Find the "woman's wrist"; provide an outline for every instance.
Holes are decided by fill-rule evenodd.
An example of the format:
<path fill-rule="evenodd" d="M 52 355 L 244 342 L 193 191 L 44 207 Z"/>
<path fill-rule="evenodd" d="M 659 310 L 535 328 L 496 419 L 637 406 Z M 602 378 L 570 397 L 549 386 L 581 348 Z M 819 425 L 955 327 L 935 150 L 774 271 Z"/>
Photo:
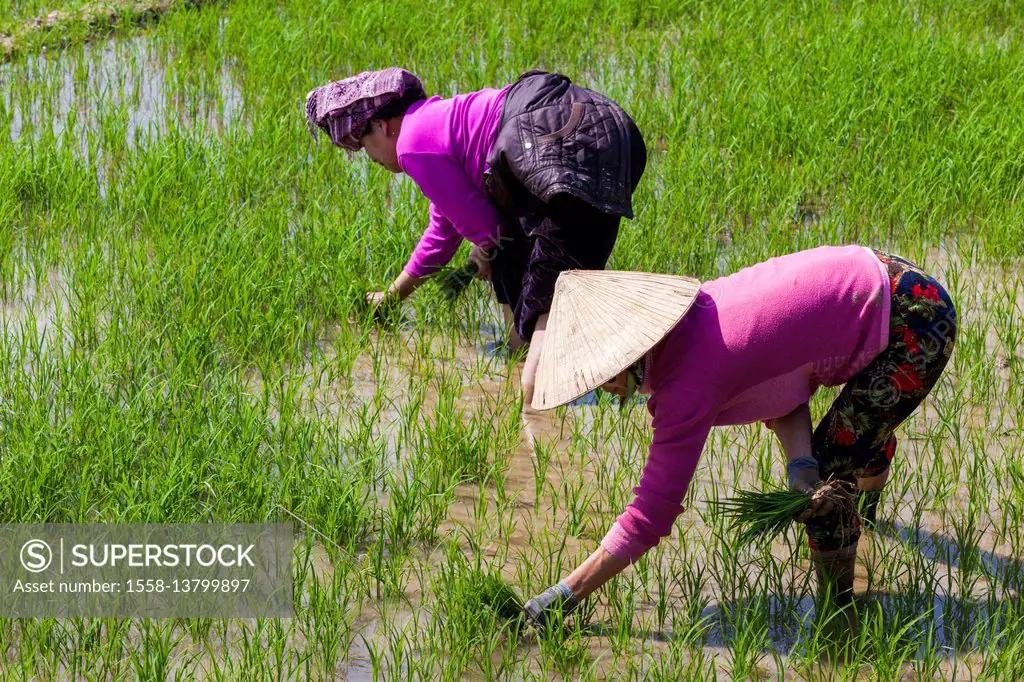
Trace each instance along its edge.
<path fill-rule="evenodd" d="M 553 586 L 565 603 L 570 605 L 573 608 L 578 605 L 579 601 L 574 590 L 564 581 L 561 581 L 554 586 Z"/>
<path fill-rule="evenodd" d="M 576 599 L 581 601 L 627 567 L 630 562 L 614 555 L 601 546 L 562 582 L 572 591 Z"/>
<path fill-rule="evenodd" d="M 820 481 L 819 465 L 817 459 L 812 456 L 805 455 L 790 459 L 787 463 L 787 475 L 790 489 L 795 491 L 810 492 L 817 486 Z"/>
<path fill-rule="evenodd" d="M 787 461 L 787 473 L 792 477 L 795 473 L 808 471 L 813 472 L 816 477 L 819 471 L 819 465 L 817 459 L 812 456 L 803 455 L 798 457 L 792 458 Z"/>
<path fill-rule="evenodd" d="M 403 300 L 413 293 L 426 279 L 425 277 L 419 277 L 411 275 L 403 270 L 400 274 L 388 289 L 386 295 L 390 298 L 399 300 Z"/>

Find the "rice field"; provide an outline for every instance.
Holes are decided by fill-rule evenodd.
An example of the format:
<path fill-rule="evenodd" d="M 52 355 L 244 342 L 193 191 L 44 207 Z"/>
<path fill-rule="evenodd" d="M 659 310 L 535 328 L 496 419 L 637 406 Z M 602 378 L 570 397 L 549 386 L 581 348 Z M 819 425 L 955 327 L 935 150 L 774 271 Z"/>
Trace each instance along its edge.
<path fill-rule="evenodd" d="M 180 6 L 148 29 L 126 28 L 99 42 L 74 33 L 60 49 L 27 49 L 0 66 L 0 515 L 3 522 L 282 522 L 295 528 L 294 619 L 0 619 L 0 679 L 606 679 L 1024 679 L 1024 205 L 1024 4 L 1003 1 L 805 2 L 465 2 L 458 0 L 375 3 L 253 1 Z M 638 219 L 624 224 L 609 267 L 716 277 L 772 256 L 822 244 L 861 243 L 905 256 L 939 276 L 962 315 L 956 352 L 939 386 L 900 431 L 900 449 L 878 513 L 884 524 L 861 540 L 857 589 L 867 600 L 858 637 L 837 649 L 813 604 L 814 575 L 798 528 L 767 545 L 746 545 L 710 508 L 739 489 L 773 489 L 785 480 L 782 450 L 762 425 L 714 429 L 673 535 L 599 592 L 562 628 L 538 634 L 496 605 L 496 587 L 507 583 L 524 600 L 554 583 L 588 555 L 631 498 L 651 435 L 647 412 L 601 395 L 523 421 L 518 379 L 522 363 L 501 353 L 502 317 L 487 286 L 477 282 L 454 304 L 429 284 L 406 303 L 397 324 L 380 328 L 360 305 L 363 292 L 380 288 L 397 275 L 426 223 L 427 204 L 411 181 L 309 137 L 300 104 L 311 87 L 358 71 L 398 64 L 418 74 L 431 94 L 449 95 L 509 82 L 534 66 L 558 71 L 617 100 L 634 117 L 650 148 L 649 167 L 634 199 Z M 0 28 L 80 6 L 0 0 Z M 825 391 L 811 405 L 820 417 L 833 394 Z"/>

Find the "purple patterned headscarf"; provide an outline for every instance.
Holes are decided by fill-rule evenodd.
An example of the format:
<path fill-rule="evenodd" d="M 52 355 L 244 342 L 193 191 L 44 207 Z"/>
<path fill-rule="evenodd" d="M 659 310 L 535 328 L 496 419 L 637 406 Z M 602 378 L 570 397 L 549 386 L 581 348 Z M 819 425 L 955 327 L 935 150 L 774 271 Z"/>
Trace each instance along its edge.
<path fill-rule="evenodd" d="M 361 140 L 372 117 L 386 105 L 410 92 L 424 93 L 421 82 L 415 75 L 399 67 L 392 67 L 376 71 L 366 71 L 342 80 L 332 82 L 311 91 L 306 97 L 306 116 L 311 132 L 315 135 L 315 126 L 326 132 L 334 144 L 354 152 L 362 147 Z"/>

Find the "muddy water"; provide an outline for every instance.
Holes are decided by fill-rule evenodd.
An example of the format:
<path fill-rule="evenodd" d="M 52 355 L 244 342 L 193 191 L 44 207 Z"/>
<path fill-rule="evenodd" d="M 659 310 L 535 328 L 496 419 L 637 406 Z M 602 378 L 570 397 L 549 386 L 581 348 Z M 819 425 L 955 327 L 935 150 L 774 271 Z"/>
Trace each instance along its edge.
<path fill-rule="evenodd" d="M 41 340 L 43 346 L 53 341 L 54 334 L 58 331 L 56 327 L 59 318 L 66 317 L 69 309 L 69 291 L 63 274 L 59 269 L 51 268 L 38 273 L 31 269 L 24 271 L 18 279 L 7 282 L 8 289 L 0 295 L 0 326 L 7 340 L 15 340 L 33 336 Z"/>
<path fill-rule="evenodd" d="M 157 46 L 148 35 L 134 38 L 103 41 L 54 53 L 27 56 L 24 60 L 0 66 L 0 140 L 6 138 L 13 142 L 28 138 L 36 140 L 51 133 L 60 145 L 69 144 L 80 158 L 92 158 L 97 142 L 115 144 L 135 144 L 174 128 L 188 129 L 201 125 L 217 131 L 240 123 L 242 112 L 242 94 L 233 77 L 229 63 L 225 61 L 205 75 L 187 69 L 190 61 Z"/>
<path fill-rule="evenodd" d="M 468 411 L 492 407 L 496 396 L 513 396 L 518 390 L 521 364 L 509 364 L 502 352 L 494 352 L 496 338 L 501 335 L 490 310 L 486 313 L 475 342 L 452 343 L 435 337 L 425 342 L 404 331 L 386 355 L 375 360 L 370 353 L 361 353 L 346 372 L 330 375 L 317 369 L 338 364 L 347 351 L 335 342 L 346 333 L 340 327 L 326 333 L 308 362 L 288 373 L 298 384 L 299 401 L 313 415 L 339 429 L 360 428 L 356 416 L 361 406 L 375 404 L 383 387 L 388 398 L 376 419 L 374 434 L 387 442 L 390 465 L 401 466 L 397 420 L 412 396 L 408 376 L 430 371 L 424 363 L 443 364 L 445 372 L 455 372 L 462 387 L 460 406 Z M 473 483 L 457 486 L 446 519 L 438 529 L 439 537 L 458 536 L 462 530 L 479 528 L 481 520 L 500 516 L 499 506 L 511 506 L 511 531 L 481 548 L 484 558 L 505 560 L 527 550 L 532 536 L 545 532 L 558 510 L 537 503 L 535 446 L 546 447 L 553 453 L 544 477 L 548 485 L 557 488 L 565 468 L 574 464 L 557 454 L 568 446 L 568 427 L 552 413 L 538 413 L 525 418 L 519 444 L 507 455 L 502 493 Z M 366 644 L 357 636 L 349 653 L 346 672 L 349 679 L 370 679 L 371 668 Z M 405 608 L 399 607 L 398 619 L 413 618 L 409 609 L 424 607 L 423 587 L 412 577 L 404 595 Z M 361 636 L 373 643 L 380 624 L 376 609 L 365 607 L 359 618 Z M 438 403 L 435 383 L 419 381 L 416 386 L 427 385 L 419 414 L 430 415 Z M 244 378 L 248 391 L 255 396 L 262 395 L 263 381 L 258 371 L 249 369 Z M 594 543 L 569 537 L 566 545 L 573 555 L 584 555 Z M 445 556 L 429 550 L 419 559 L 434 566 L 445 560 Z M 317 554 L 319 571 L 333 570 L 326 552 Z M 507 561 L 507 578 L 514 579 L 515 561 Z M 365 341 L 367 346 L 379 346 L 381 339 L 375 334 Z M 277 418 L 277 410 L 271 399 L 271 418 Z M 380 503 L 386 505 L 386 494 Z"/>

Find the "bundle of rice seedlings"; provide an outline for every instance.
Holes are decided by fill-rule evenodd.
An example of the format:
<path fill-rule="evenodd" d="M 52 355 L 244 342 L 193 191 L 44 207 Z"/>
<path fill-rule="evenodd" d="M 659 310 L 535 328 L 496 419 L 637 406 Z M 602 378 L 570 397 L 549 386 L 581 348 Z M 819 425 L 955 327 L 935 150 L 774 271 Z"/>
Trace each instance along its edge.
<path fill-rule="evenodd" d="M 476 572 L 475 580 L 478 584 L 478 588 L 480 596 L 480 602 L 495 613 L 500 618 L 506 620 L 516 620 L 522 615 L 523 602 L 513 588 L 502 578 L 496 574 Z"/>
<path fill-rule="evenodd" d="M 855 491 L 849 482 L 831 479 L 822 483 L 812 494 L 798 491 L 781 490 L 765 492 L 739 491 L 735 497 L 718 502 L 715 506 L 716 512 L 730 519 L 735 524 L 744 528 L 740 536 L 740 542 L 749 544 L 759 540 L 769 541 L 782 534 L 791 522 L 806 519 L 813 507 L 817 508 L 816 514 L 824 516 L 835 516 L 836 522 L 845 526 L 854 524 L 857 515 Z"/>
<path fill-rule="evenodd" d="M 441 292 L 448 301 L 455 301 L 465 290 L 477 275 L 479 271 L 478 265 L 472 261 L 468 261 L 460 267 L 448 267 L 439 271 L 435 276 L 439 284 Z"/>

